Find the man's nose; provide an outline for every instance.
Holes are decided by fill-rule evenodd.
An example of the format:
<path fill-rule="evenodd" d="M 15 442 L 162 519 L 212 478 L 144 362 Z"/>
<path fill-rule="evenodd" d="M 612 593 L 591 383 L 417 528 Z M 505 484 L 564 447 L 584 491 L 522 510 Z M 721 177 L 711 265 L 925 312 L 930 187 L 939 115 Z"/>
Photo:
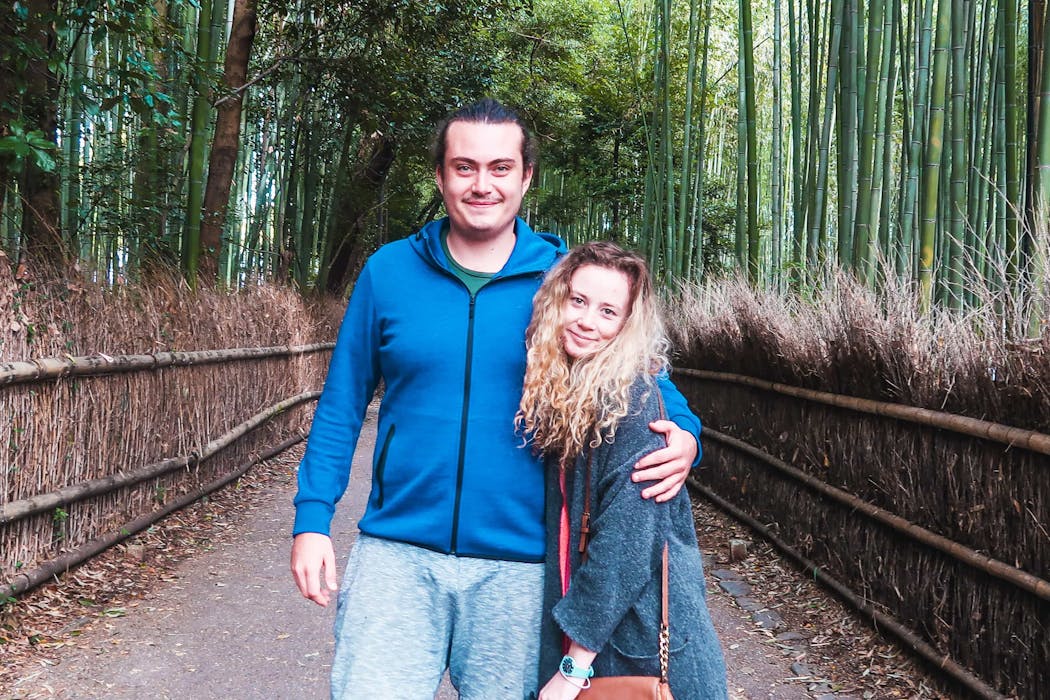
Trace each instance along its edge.
<path fill-rule="evenodd" d="M 483 170 L 479 170 L 473 180 L 472 189 L 475 193 L 484 194 L 488 193 L 491 188 L 491 182 L 488 174 Z"/>

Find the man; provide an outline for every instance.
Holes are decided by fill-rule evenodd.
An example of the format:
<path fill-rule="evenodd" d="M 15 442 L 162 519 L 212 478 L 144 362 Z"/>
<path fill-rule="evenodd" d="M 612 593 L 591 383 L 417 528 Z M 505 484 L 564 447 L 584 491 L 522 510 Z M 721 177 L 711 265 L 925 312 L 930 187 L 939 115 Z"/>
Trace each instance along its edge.
<path fill-rule="evenodd" d="M 544 470 L 513 427 L 525 366 L 524 332 L 531 316 L 531 301 L 544 273 L 566 249 L 560 238 L 533 232 L 517 215 L 532 178 L 534 163 L 532 138 L 517 115 L 491 99 L 458 110 L 439 129 L 435 155 L 435 175 L 449 218 L 428 224 L 414 236 L 384 246 L 370 258 L 357 281 L 341 327 L 299 475 L 291 568 L 302 595 L 324 606 L 336 587 L 334 550 L 328 532 L 335 505 L 347 486 L 350 462 L 368 404 L 381 377 L 384 383 L 370 497 L 339 597 L 331 697 L 432 698 L 446 667 L 462 698 L 521 698 L 533 688 L 538 645 L 544 552 Z M 678 491 L 698 453 L 699 423 L 673 385 L 663 382 L 669 417 L 693 431 L 687 433 L 669 420 L 651 426 L 669 436 L 669 446 L 640 461 L 637 480 L 664 479 L 646 490 L 646 497 L 667 498 Z"/>

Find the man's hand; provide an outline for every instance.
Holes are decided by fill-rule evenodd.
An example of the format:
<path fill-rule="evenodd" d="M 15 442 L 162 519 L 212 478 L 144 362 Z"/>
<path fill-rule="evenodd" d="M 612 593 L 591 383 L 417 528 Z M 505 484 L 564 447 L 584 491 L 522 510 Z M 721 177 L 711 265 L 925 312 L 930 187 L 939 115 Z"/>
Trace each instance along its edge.
<path fill-rule="evenodd" d="M 328 605 L 331 592 L 337 591 L 337 576 L 333 545 L 329 536 L 318 533 L 300 533 L 294 538 L 291 553 L 291 570 L 296 584 L 303 596 L 324 607 Z M 321 585 L 321 574 L 324 570 L 324 589 Z"/>
<path fill-rule="evenodd" d="M 633 482 L 650 481 L 659 482 L 642 491 L 642 498 L 655 498 L 656 502 L 664 502 L 674 497 L 682 487 L 699 452 L 695 437 L 687 431 L 681 429 L 671 420 L 657 420 L 649 424 L 651 431 L 666 435 L 667 447 L 652 452 L 637 462 L 632 476 Z"/>

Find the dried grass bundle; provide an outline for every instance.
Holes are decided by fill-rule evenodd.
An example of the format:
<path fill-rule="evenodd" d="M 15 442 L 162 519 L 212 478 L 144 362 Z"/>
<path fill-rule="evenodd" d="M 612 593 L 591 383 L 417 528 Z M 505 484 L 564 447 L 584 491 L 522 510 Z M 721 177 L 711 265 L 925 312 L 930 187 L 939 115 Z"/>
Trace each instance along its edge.
<path fill-rule="evenodd" d="M 88 377 L 73 377 L 0 388 L 0 496 L 6 503 L 199 450 L 204 444 L 266 408 L 303 391 L 321 389 L 328 353 L 307 354 Z M 156 278 L 147 283 L 106 288 L 80 281 L 65 280 L 24 283 L 0 276 L 0 318 L 12 319 L 0 328 L 0 361 L 56 356 L 140 354 L 240 347 L 303 345 L 333 340 L 343 307 L 335 300 L 306 300 L 286 288 L 258 286 L 228 294 L 214 291 L 193 292 L 175 278 Z M 0 528 L 0 581 L 101 535 L 224 474 L 295 431 L 308 429 L 312 407 L 289 410 L 216 457 L 187 469 Z"/>
<path fill-rule="evenodd" d="M 676 310 L 668 325 L 678 351 L 678 365 L 738 373 L 823 391 L 952 412 L 1050 433 L 1050 333 L 1045 329 L 1037 340 L 1017 335 L 1025 324 L 1008 325 L 988 311 L 954 312 L 940 309 L 923 316 L 914 305 L 914 289 L 900 284 L 877 296 L 844 273 L 832 273 L 807 298 L 753 289 L 739 279 L 720 280 L 700 286 L 686 286 L 674 302 Z"/>

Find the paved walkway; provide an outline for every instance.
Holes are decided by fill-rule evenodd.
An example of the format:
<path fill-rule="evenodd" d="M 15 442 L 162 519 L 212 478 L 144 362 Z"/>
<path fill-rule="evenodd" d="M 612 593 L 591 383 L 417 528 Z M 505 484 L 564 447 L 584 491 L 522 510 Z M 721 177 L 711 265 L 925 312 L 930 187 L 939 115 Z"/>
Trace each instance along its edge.
<path fill-rule="evenodd" d="M 1 697 L 106 698 L 112 700 L 162 699 L 294 699 L 327 697 L 329 668 L 333 646 L 331 631 L 334 604 L 325 610 L 300 597 L 287 568 L 294 485 L 291 480 L 273 486 L 266 495 L 273 507 L 260 508 L 239 522 L 233 532 L 208 553 L 182 562 L 174 580 L 157 585 L 122 616 L 85 630 L 76 647 L 65 649 L 59 664 L 45 667 L 25 678 L 18 689 L 8 689 Z M 726 654 L 732 697 L 786 700 L 811 697 L 803 684 L 786 680 L 793 676 L 790 659 L 777 649 L 728 595 L 712 592 L 708 601 Z M 345 555 L 356 534 L 356 522 L 366 503 L 375 428 L 372 412 L 354 460 L 350 489 L 340 506 L 332 529 L 342 571 Z M 453 700 L 457 695 L 446 683 L 436 698 Z"/>

